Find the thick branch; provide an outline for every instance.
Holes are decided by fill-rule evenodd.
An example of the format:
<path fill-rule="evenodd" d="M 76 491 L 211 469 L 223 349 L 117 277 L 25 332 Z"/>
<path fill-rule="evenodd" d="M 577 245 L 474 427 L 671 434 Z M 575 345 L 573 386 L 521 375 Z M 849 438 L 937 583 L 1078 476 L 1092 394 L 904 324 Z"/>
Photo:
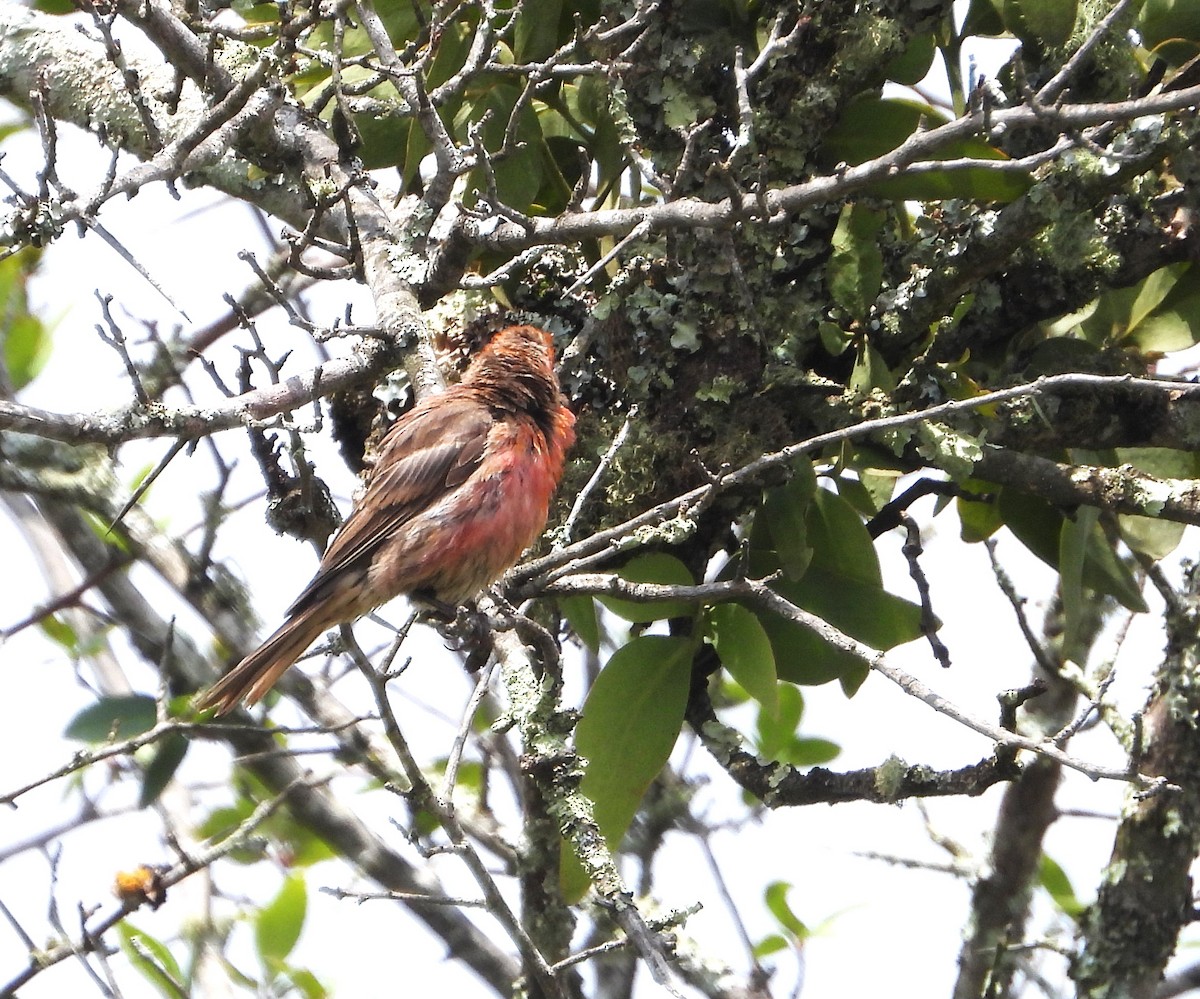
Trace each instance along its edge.
<path fill-rule="evenodd" d="M 985 127 L 982 115 L 970 115 L 915 134 L 887 154 L 832 174 L 759 194 L 750 193 L 713 202 L 688 197 L 637 209 L 616 209 L 529 220 L 529 224 L 463 219 L 460 223 L 466 238 L 482 246 L 513 251 L 537 245 L 576 243 L 605 236 L 623 236 L 642 223 L 655 230 L 711 228 L 722 229 L 752 218 L 777 223 L 813 205 L 833 203 L 875 182 L 904 175 L 906 167 L 955 142 L 977 135 Z M 986 123 L 993 128 L 1044 127 L 1051 123 L 1070 131 L 1117 121 L 1129 121 L 1144 115 L 1174 114 L 1200 103 L 1200 86 L 1184 90 L 1118 103 L 1065 105 L 1052 109 L 1022 107 L 990 112 Z M 961 161 L 957 168 L 994 166 L 994 161 Z"/>
<path fill-rule="evenodd" d="M 1036 456 L 985 446 L 981 457 L 975 464 L 975 474 L 989 481 L 1012 486 L 1061 507 L 1090 506 L 1115 513 L 1132 514 L 1191 524 L 1200 524 L 1200 479 L 1165 480 L 1154 477 L 1128 466 L 1112 467 L 1064 464 Z"/>
<path fill-rule="evenodd" d="M 877 766 L 839 774 L 817 766 L 804 772 L 788 764 L 762 760 L 745 749 L 739 733 L 719 721 L 703 687 L 696 685 L 691 693 L 685 718 L 711 754 L 734 781 L 768 807 L 774 808 L 854 801 L 893 803 L 909 798 L 961 795 L 978 796 L 996 783 L 1014 780 L 1023 770 L 1010 753 L 998 753 L 987 759 L 955 770 L 937 771 L 923 765 L 909 765 L 895 756 Z"/>
<path fill-rule="evenodd" d="M 116 444 L 133 439 L 159 437 L 194 439 L 220 431 L 248 426 L 272 426 L 272 419 L 339 390 L 375 383 L 384 374 L 394 369 L 405 355 L 382 339 L 370 338 L 348 358 L 336 358 L 274 384 L 204 406 L 167 407 L 155 404 L 145 407 L 137 405 L 105 413 L 60 414 L 0 399 L 0 430 L 12 430 L 72 444 L 93 443 Z"/>
<path fill-rule="evenodd" d="M 1194 680 L 1198 661 L 1196 596 L 1200 586 L 1195 565 L 1188 570 L 1184 593 L 1167 609 L 1168 649 L 1144 713 L 1145 751 L 1138 765 L 1148 773 L 1161 775 L 1183 789 L 1177 794 L 1130 802 L 1123 814 L 1108 867 L 1101 878 L 1097 898 L 1082 922 L 1085 950 L 1071 970 L 1081 997 L 1122 996 L 1152 999 L 1166 964 L 1177 945 L 1179 934 L 1194 917 L 1193 886 L 1190 871 L 1200 848 L 1200 740 L 1196 739 L 1195 719 L 1200 709 L 1200 697 Z"/>

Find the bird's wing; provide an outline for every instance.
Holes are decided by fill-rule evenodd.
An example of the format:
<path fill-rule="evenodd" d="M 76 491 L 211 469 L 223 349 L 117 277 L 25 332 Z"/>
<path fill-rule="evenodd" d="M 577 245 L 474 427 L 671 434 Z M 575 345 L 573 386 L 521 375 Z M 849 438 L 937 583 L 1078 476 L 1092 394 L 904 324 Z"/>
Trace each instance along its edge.
<path fill-rule="evenodd" d="M 469 478 L 482 460 L 488 435 L 494 421 L 488 408 L 475 399 L 458 395 L 452 390 L 403 416 L 385 437 L 365 494 L 329 544 L 314 578 L 288 609 L 289 616 L 299 612 L 337 575 L 356 562 L 368 563 L 373 552 L 393 535 L 396 528 L 422 512 Z"/>

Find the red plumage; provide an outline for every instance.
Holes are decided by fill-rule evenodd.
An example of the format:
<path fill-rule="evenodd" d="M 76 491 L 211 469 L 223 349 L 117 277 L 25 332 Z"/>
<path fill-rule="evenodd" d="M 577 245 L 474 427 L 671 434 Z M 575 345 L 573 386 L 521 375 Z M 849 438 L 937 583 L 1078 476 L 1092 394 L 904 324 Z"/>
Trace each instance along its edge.
<path fill-rule="evenodd" d="M 499 577 L 541 533 L 574 436 L 574 420 L 553 371 L 554 354 L 550 334 L 529 326 L 511 326 L 498 332 L 470 364 L 460 383 L 418 404 L 392 427 L 383 441 L 364 495 L 328 546 L 315 576 L 292 604 L 282 627 L 196 700 L 196 707 L 226 714 L 243 701 L 255 704 L 323 631 L 360 616 L 400 594 L 420 593 L 447 604 L 459 604 Z"/>

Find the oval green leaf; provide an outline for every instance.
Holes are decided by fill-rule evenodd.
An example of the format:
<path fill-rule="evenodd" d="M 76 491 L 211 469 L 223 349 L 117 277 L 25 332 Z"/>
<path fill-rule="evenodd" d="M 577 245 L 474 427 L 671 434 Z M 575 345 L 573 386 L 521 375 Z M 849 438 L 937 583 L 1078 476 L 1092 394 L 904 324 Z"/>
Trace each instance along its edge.
<path fill-rule="evenodd" d="M 810 934 L 806 925 L 792 911 L 788 902 L 787 896 L 793 886 L 788 882 L 774 882 L 767 887 L 764 894 L 767 908 L 785 930 L 797 940 L 803 940 Z"/>
<path fill-rule="evenodd" d="M 792 579 L 799 579 L 808 568 L 814 552 L 808 541 L 808 520 L 809 508 L 818 488 L 811 462 L 802 456 L 796 463 L 795 474 L 783 485 L 768 489 L 765 493 L 761 509 L 755 519 L 762 518 L 783 571 Z"/>
<path fill-rule="evenodd" d="M 180 999 L 187 994 L 185 990 L 186 982 L 181 968 L 167 946 L 157 939 L 123 920 L 116 928 L 121 944 L 121 949 L 133 967 L 166 999 Z"/>
<path fill-rule="evenodd" d="M 144 770 L 138 808 L 146 808 L 157 800 L 174 775 L 187 753 L 190 743 L 184 735 L 178 732 L 167 735 L 155 748 L 154 755 Z"/>
<path fill-rule="evenodd" d="M 772 715 L 760 711 L 757 716 L 755 748 L 757 753 L 763 757 L 775 759 L 779 758 L 785 747 L 795 738 L 804 710 L 804 699 L 800 691 L 789 683 L 777 684 L 777 694 L 778 710 Z"/>
<path fill-rule="evenodd" d="M 148 695 L 121 695 L 105 697 L 77 713 L 68 725 L 64 733 L 67 738 L 90 743 L 103 743 L 112 738 L 127 739 L 152 729 L 156 722 L 156 700 Z"/>
<path fill-rule="evenodd" d="M 306 915 L 307 901 L 307 892 L 304 878 L 298 875 L 290 875 L 284 882 L 275 898 L 260 910 L 255 920 L 255 933 L 256 947 L 264 969 L 274 971 L 293 949 L 301 934 Z"/>
<path fill-rule="evenodd" d="M 826 279 L 832 298 L 855 320 L 864 320 L 880 291 L 883 271 L 883 258 L 876 237 L 886 218 L 885 213 L 856 203 L 850 203 L 843 206 L 831 243 L 833 251 L 826 266 Z"/>
<path fill-rule="evenodd" d="M 827 489 L 817 489 L 810 510 L 807 535 L 814 552 L 809 570 L 822 569 L 869 584 L 880 585 L 882 578 L 877 554 L 872 540 L 860 516 L 846 499 Z"/>
<path fill-rule="evenodd" d="M 1064 516 L 1049 504 L 1037 498 L 1005 487 L 999 491 L 997 508 L 1010 531 L 1034 554 L 1056 570 L 1060 568 L 1060 542 Z M 1083 585 L 1096 592 L 1112 596 L 1129 609 L 1141 613 L 1146 612 L 1147 606 L 1136 580 L 1111 547 L 1099 525 L 1093 525 L 1087 537 L 1082 574 Z"/>
<path fill-rule="evenodd" d="M 1023 43 L 1038 42 L 1045 46 L 1058 46 L 1067 42 L 1073 30 L 1078 12 L 1078 0 L 1003 0 L 1001 11 L 1005 27 Z"/>
<path fill-rule="evenodd" d="M 575 633 L 586 646 L 594 652 L 600 649 L 600 633 L 595 600 L 587 594 L 561 596 L 557 598 L 559 609 Z"/>
<path fill-rule="evenodd" d="M 771 715 L 776 714 L 779 706 L 775 660 L 770 641 L 756 614 L 738 604 L 722 604 L 711 608 L 708 613 L 712 643 L 725 667 L 733 678 Z"/>
<path fill-rule="evenodd" d="M 669 757 L 682 725 L 690 683 L 693 643 L 688 639 L 666 636 L 639 636 L 617 650 L 602 670 L 587 697 L 575 737 L 577 750 L 586 760 L 586 771 L 579 790 L 594 804 L 594 818 L 610 847 L 619 843 L 634 816 L 644 794 Z M 570 851 L 563 851 L 562 888 L 567 899 L 578 900 L 589 884 L 581 866 Z"/>

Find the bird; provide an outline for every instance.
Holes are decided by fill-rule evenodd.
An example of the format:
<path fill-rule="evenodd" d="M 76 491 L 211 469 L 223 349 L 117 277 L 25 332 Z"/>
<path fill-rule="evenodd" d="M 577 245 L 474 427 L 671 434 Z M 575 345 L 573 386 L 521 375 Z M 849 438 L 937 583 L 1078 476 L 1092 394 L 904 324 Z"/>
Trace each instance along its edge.
<path fill-rule="evenodd" d="M 541 534 L 574 437 L 575 418 L 555 374 L 552 334 L 527 324 L 501 328 L 474 357 L 458 383 L 420 402 L 393 425 L 384 436 L 362 497 L 332 538 L 312 579 L 287 610 L 283 625 L 194 701 L 198 711 L 214 708 L 216 717 L 261 700 L 290 665 L 328 628 L 352 621 L 400 594 L 413 595 L 443 606 L 459 605 L 499 578 Z"/>

